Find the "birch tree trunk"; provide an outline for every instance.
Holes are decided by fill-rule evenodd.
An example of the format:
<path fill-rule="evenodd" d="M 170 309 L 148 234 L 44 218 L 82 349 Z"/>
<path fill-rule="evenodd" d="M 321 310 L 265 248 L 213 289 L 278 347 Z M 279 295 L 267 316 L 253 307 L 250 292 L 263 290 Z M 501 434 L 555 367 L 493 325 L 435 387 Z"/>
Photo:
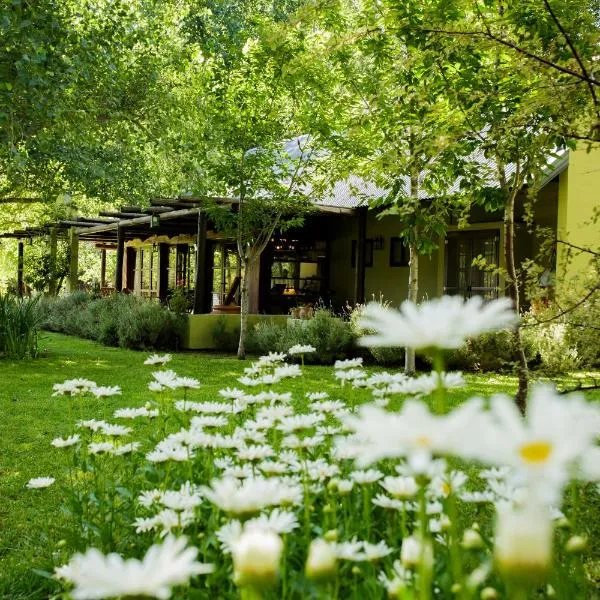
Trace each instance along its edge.
<path fill-rule="evenodd" d="M 504 251 L 507 274 L 507 292 L 513 303 L 515 311 L 519 314 L 520 310 L 520 289 L 515 261 L 515 235 L 514 212 L 516 191 L 510 191 L 505 203 L 504 218 Z M 513 332 L 514 355 L 518 380 L 518 389 L 515 397 L 515 401 L 521 412 L 525 413 L 528 389 L 529 375 L 520 325 L 518 323 Z"/>
<path fill-rule="evenodd" d="M 248 321 L 248 261 L 243 257 L 241 257 L 242 276 L 241 280 L 240 297 L 240 332 L 237 355 L 238 359 L 242 360 L 246 358 L 246 350 L 245 346 Z"/>
<path fill-rule="evenodd" d="M 416 243 L 412 242 L 409 246 L 409 273 L 408 296 L 408 300 L 416 304 L 418 296 L 418 253 Z M 413 375 L 416 369 L 415 362 L 415 349 L 406 347 L 405 350 L 405 373 L 408 375 Z"/>

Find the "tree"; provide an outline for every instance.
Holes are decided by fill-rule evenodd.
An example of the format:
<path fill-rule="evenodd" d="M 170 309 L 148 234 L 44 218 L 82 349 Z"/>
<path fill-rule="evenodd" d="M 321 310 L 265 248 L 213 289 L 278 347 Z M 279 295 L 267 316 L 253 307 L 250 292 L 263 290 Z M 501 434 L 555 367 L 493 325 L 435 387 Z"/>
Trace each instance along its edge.
<path fill-rule="evenodd" d="M 34 3 L 16 0 L 1 10 L 3 52 L 0 61 L 0 198 L 31 197 L 52 201 L 66 191 L 107 198 L 144 199 L 172 178 L 158 176 L 159 163 L 169 119 L 176 107 L 177 94 L 192 49 L 184 45 L 176 24 L 182 14 L 176 2 L 155 3 L 144 0 L 126 1 L 42 0 Z"/>
<path fill-rule="evenodd" d="M 256 20 L 246 15 L 247 23 L 260 23 L 244 30 L 247 38 L 239 32 L 240 23 L 230 23 L 231 14 L 225 15 L 226 23 L 211 24 L 214 29 L 235 27 L 238 33 L 233 39 L 243 47 L 217 40 L 203 41 L 212 71 L 210 94 L 202 98 L 202 114 L 210 124 L 203 143 L 207 151 L 197 170 L 207 176 L 192 182 L 193 191 L 233 199 L 226 211 L 222 205 L 209 207 L 209 211 L 219 227 L 235 236 L 242 267 L 240 334 L 238 356 L 244 359 L 249 305 L 249 283 L 257 280 L 260 257 L 276 229 L 282 231 L 299 224 L 311 207 L 310 197 L 317 156 L 315 150 L 314 122 L 319 113 L 299 78 L 302 40 L 292 35 L 259 3 L 249 3 L 248 9 Z"/>
<path fill-rule="evenodd" d="M 525 9 L 515 8 L 508 19 L 503 6 L 485 4 L 473 12 L 467 3 L 455 2 L 450 6 L 424 2 L 415 10 L 409 10 L 396 4 L 394 18 L 397 33 L 407 45 L 430 50 L 437 54 L 446 84 L 446 94 L 452 104 L 463 112 L 468 131 L 484 161 L 480 173 L 464 182 L 476 197 L 489 208 L 501 208 L 504 216 L 505 277 L 507 292 L 518 312 L 522 308 L 523 273 L 515 259 L 515 204 L 526 187 L 534 191 L 551 153 L 568 142 L 566 132 L 580 123 L 581 89 L 565 88 L 567 93 L 561 97 L 553 86 L 549 86 L 547 73 L 542 69 L 532 67 L 528 56 L 485 36 L 458 34 L 452 37 L 441 32 L 470 30 L 474 19 L 485 27 L 500 27 L 502 40 L 512 35 L 541 36 L 536 31 L 549 23 L 538 21 L 539 14 L 529 2 Z M 520 327 L 514 329 L 515 360 L 519 383 L 516 401 L 524 410 L 528 385 L 528 373 Z"/>
<path fill-rule="evenodd" d="M 366 3 L 360 12 L 348 6 L 340 11 L 339 18 L 333 20 L 336 36 L 330 43 L 331 59 L 341 71 L 345 92 L 337 107 L 344 106 L 346 121 L 342 124 L 338 119 L 339 134 L 333 138 L 336 152 L 342 148 L 348 158 L 340 163 L 339 175 L 355 174 L 375 183 L 387 192 L 380 198 L 368 200 L 372 208 L 383 208 L 379 216 L 391 214 L 398 215 L 398 229 L 410 251 L 408 300 L 417 303 L 419 255 L 428 254 L 437 248 L 440 238 L 444 235 L 450 214 L 463 208 L 461 194 L 455 183 L 471 166 L 467 160 L 473 145 L 464 135 L 463 114 L 450 104 L 444 92 L 444 82 L 433 53 L 413 48 L 409 52 L 405 43 L 387 29 L 393 14 L 380 3 Z M 415 373 L 415 353 L 408 347 L 405 351 L 405 370 L 409 375 Z"/>

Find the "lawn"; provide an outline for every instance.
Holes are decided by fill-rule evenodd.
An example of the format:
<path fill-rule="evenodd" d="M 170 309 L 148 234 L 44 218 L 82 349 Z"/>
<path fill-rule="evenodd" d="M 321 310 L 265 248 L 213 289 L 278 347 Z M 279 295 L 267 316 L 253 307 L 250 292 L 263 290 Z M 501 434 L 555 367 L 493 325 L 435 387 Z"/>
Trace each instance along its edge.
<path fill-rule="evenodd" d="M 24 488 L 31 477 L 58 475 L 64 468 L 63 457 L 50 446 L 51 439 L 68 434 L 71 419 L 67 412 L 65 398 L 52 398 L 52 384 L 66 379 L 82 377 L 94 380 L 100 385 L 120 385 L 123 395 L 96 403 L 86 403 L 82 409 L 82 418 L 109 418 L 115 408 L 141 406 L 151 398 L 146 389 L 152 368 L 143 366 L 144 353 L 104 347 L 93 342 L 55 334 L 44 334 L 41 356 L 36 360 L 22 362 L 0 361 L 0 499 L 0 598 L 46 598 L 49 594 L 49 582 L 33 570 L 50 570 L 53 564 L 52 555 L 64 534 L 66 519 L 61 512 L 60 486 L 54 486 L 40 493 Z M 230 356 L 192 353 L 182 353 L 174 356 L 169 366 L 179 374 L 198 378 L 203 386 L 189 397 L 195 400 L 216 400 L 219 388 L 236 385 L 236 380 L 245 364 Z M 474 394 L 485 395 L 501 392 L 511 393 L 515 388 L 515 378 L 502 375 L 469 375 L 466 388 L 452 392 L 451 403 L 457 403 Z M 304 391 L 329 391 L 333 397 L 339 394 L 339 385 L 334 378 L 332 367 L 305 367 L 305 376 L 290 382 L 285 389 L 293 391 L 295 399 L 304 397 Z M 359 403 L 368 398 L 370 393 L 345 386 L 346 399 Z M 560 383 L 565 386 L 574 384 L 575 378 L 563 378 Z"/>

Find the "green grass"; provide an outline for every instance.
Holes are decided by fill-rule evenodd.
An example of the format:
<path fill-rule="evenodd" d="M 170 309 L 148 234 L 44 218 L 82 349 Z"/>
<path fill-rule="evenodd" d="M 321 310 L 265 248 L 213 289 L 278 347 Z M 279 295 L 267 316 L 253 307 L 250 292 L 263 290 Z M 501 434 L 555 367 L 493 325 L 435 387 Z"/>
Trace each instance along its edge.
<path fill-rule="evenodd" d="M 51 396 L 53 383 L 76 377 L 92 379 L 100 385 L 120 385 L 123 391 L 122 396 L 103 401 L 101 405 L 89 401 L 84 404 L 82 417 L 110 418 L 115 407 L 143 405 L 152 396 L 145 391 L 153 367 L 141 365 L 147 353 L 105 347 L 93 342 L 56 334 L 45 334 L 40 345 L 42 350 L 39 359 L 28 361 L 0 361 L 0 599 L 48 598 L 51 585 L 32 570 L 51 570 L 53 555 L 67 519 L 61 514 L 61 499 L 59 485 L 40 491 L 26 489 L 25 485 L 31 477 L 59 475 L 64 468 L 64 456 L 49 445 L 52 439 L 70 433 L 70 421 L 65 398 Z M 247 365 L 230 356 L 192 353 L 175 354 L 169 366 L 179 374 L 196 377 L 201 381 L 203 388 L 189 395 L 190 399 L 216 400 L 218 390 L 227 386 L 234 387 L 243 367 Z M 452 403 L 456 404 L 474 394 L 487 396 L 496 393 L 512 393 L 516 388 L 515 378 L 503 375 L 468 375 L 468 386 L 451 394 Z M 291 390 L 296 398 L 302 397 L 306 391 L 329 391 L 333 397 L 339 395 L 339 387 L 334 378 L 332 367 L 305 367 L 305 377 L 286 383 L 286 390 Z M 368 398 L 368 392 L 346 386 L 343 393 L 347 399 L 359 403 Z M 577 376 L 560 380 L 563 386 L 574 385 Z"/>

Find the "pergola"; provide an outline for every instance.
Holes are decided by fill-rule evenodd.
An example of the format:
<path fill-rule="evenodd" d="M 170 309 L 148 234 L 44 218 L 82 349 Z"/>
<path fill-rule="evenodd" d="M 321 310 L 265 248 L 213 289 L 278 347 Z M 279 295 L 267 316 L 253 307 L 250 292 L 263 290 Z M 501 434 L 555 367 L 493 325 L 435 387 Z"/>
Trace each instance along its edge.
<path fill-rule="evenodd" d="M 24 292 L 23 268 L 24 264 L 24 240 L 42 236 L 50 236 L 51 264 L 55 264 L 58 237 L 67 238 L 70 244 L 70 264 L 68 287 L 70 291 L 76 290 L 78 283 L 78 250 L 80 241 L 93 243 L 101 252 L 101 288 L 106 287 L 106 250 L 116 251 L 116 265 L 114 289 L 118 291 L 132 290 L 131 260 L 126 256 L 135 249 L 125 246 L 131 240 L 152 238 L 158 240 L 158 297 L 161 302 L 167 300 L 169 246 L 168 239 L 185 236 L 194 240 L 196 247 L 196 257 L 194 269 L 193 313 L 210 312 L 212 287 L 212 256 L 208 248 L 208 242 L 227 240 L 224 235 L 212 228 L 205 209 L 207 201 L 232 204 L 236 201 L 228 198 L 201 198 L 179 197 L 172 199 L 159 198 L 151 200 L 149 207 L 124 206 L 118 211 L 101 211 L 97 217 L 79 217 L 46 224 L 42 226 L 0 234 L 0 238 L 18 238 L 17 284 L 20 295 Z M 356 302 L 364 301 L 366 220 L 367 209 L 363 207 L 354 208 L 316 204 L 319 213 L 355 215 L 358 219 L 355 295 Z M 258 312 L 259 276 L 258 268 L 256 273 L 249 273 L 251 312 Z M 50 292 L 56 291 L 56 281 L 50 281 Z M 252 285 L 252 279 L 256 279 L 256 284 Z"/>

